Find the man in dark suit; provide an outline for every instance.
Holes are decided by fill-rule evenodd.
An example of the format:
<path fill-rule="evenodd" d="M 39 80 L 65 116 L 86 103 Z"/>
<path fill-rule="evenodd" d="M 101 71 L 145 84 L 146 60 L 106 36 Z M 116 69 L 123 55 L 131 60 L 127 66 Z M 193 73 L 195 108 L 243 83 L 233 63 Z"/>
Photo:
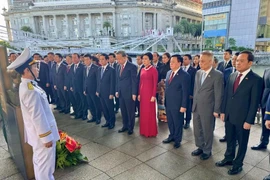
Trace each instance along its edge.
<path fill-rule="evenodd" d="M 106 122 L 102 127 L 108 127 L 108 129 L 113 129 L 115 126 L 115 121 L 114 102 L 113 102 L 115 91 L 115 77 L 116 73 L 114 69 L 108 65 L 109 57 L 105 54 L 101 54 L 99 58 L 99 61 L 102 66 L 99 69 L 97 75 L 97 91 L 96 95 L 99 96 L 102 108 L 102 109 Z"/>
<path fill-rule="evenodd" d="M 223 97 L 223 93 L 224 89 L 223 84 L 223 76 L 221 72 L 216 70 L 212 68 L 213 58 L 213 53 L 205 51 L 201 53 L 200 60 L 200 64 L 201 70 L 197 71 L 195 79 L 194 91 L 193 106 L 192 108 L 193 112 L 193 124 L 195 140 L 195 143 L 198 149 L 192 152 L 192 156 L 200 156 L 200 160 L 205 160 L 209 158 L 212 154 L 213 133 L 215 124 L 215 118 L 219 117 L 220 110 Z"/>
<path fill-rule="evenodd" d="M 54 57 L 55 59 L 56 64 L 54 65 L 55 69 L 54 84 L 53 83 L 54 88 L 57 92 L 59 99 L 59 108 L 60 106 L 59 112 L 61 113 L 65 113 L 66 109 L 66 103 L 64 86 L 66 70 L 66 66 L 63 62 L 63 58 L 61 54 L 57 53 L 56 53 Z"/>
<path fill-rule="evenodd" d="M 85 95 L 83 93 L 83 75 L 85 67 L 81 62 L 80 64 L 80 58 L 79 54 L 75 53 L 73 53 L 72 56 L 73 65 L 71 67 L 72 73 L 72 81 L 70 89 L 74 94 L 75 102 L 75 119 L 79 119 L 82 118 L 82 120 L 86 120 L 87 118 L 87 114 L 88 114 Z"/>
<path fill-rule="evenodd" d="M 118 67 L 118 65 L 115 58 L 116 58 L 114 53 L 110 53 L 109 56 L 109 65 L 116 70 Z M 115 109 L 115 113 L 117 114 L 119 110 L 119 98 L 115 97 L 114 96 L 115 105 L 114 103 Z"/>
<path fill-rule="evenodd" d="M 226 49 L 223 55 L 223 57 L 224 61 L 218 63 L 217 70 L 221 71 L 223 73 L 225 69 L 232 67 L 231 59 L 232 51 L 233 50 L 227 49 Z"/>
<path fill-rule="evenodd" d="M 117 59 L 120 67 L 119 68 L 117 73 L 116 96 L 119 97 L 122 116 L 123 122 L 123 127 L 117 132 L 121 133 L 124 132 L 128 130 L 129 135 L 133 134 L 133 132 L 135 121 L 135 104 L 137 93 L 138 88 L 137 81 L 137 67 L 133 64 L 128 61 L 127 60 L 127 56 L 125 52 L 123 51 L 118 51 L 116 54 Z"/>
<path fill-rule="evenodd" d="M 269 142 L 269 140 L 270 130 L 265 127 L 264 125 L 266 121 L 264 118 L 265 114 L 266 106 L 267 103 L 266 103 L 270 93 L 270 70 L 269 68 L 264 71 L 263 80 L 263 92 L 260 105 L 262 114 L 262 131 L 261 135 L 260 142 L 259 144 L 252 147 L 250 148 L 253 150 L 261 150 L 266 149 Z"/>
<path fill-rule="evenodd" d="M 70 113 L 70 106 L 72 105 L 74 111 L 75 111 L 75 105 L 74 107 L 75 101 L 75 99 L 73 93 L 70 89 L 71 85 L 71 82 L 73 75 L 71 67 L 72 65 L 72 57 L 71 55 L 67 55 L 66 57 L 67 69 L 66 67 L 65 78 L 64 86 L 65 94 L 65 98 L 67 102 L 66 104 L 65 113 L 66 114 Z M 69 115 L 75 115 L 75 113 L 73 112 L 73 113 Z"/>
<path fill-rule="evenodd" d="M 223 73 L 224 81 L 224 87 L 226 87 L 226 84 L 228 80 L 230 75 L 235 72 L 236 72 L 236 67 L 235 69 L 236 64 L 236 60 L 239 54 L 239 52 L 236 52 L 234 56 L 232 58 L 232 67 L 225 69 Z M 223 136 L 224 137 L 218 140 L 221 142 L 226 142 L 226 136 L 227 135 Z"/>
<path fill-rule="evenodd" d="M 165 103 L 167 119 L 170 133 L 168 138 L 163 141 L 163 143 L 169 143 L 174 141 L 174 148 L 179 148 L 181 144 L 182 138 L 182 132 L 184 120 L 184 113 L 186 112 L 188 104 L 190 92 L 190 87 L 191 80 L 190 75 L 181 68 L 181 64 L 183 63 L 183 58 L 179 55 L 172 55 L 170 63 L 171 70 L 167 74 L 166 78 L 165 99 Z"/>
<path fill-rule="evenodd" d="M 41 57 L 40 54 L 36 53 L 33 56 L 34 59 L 39 61 L 39 63 L 37 63 L 37 67 L 39 68 L 39 74 L 38 78 L 39 80 L 38 85 L 45 91 L 47 96 L 48 102 L 50 102 L 49 97 L 49 91 L 50 81 L 49 66 L 43 61 L 41 61 Z"/>
<path fill-rule="evenodd" d="M 265 120 L 265 124 L 262 124 L 263 127 L 264 125 L 266 129 L 270 131 L 270 96 L 268 96 L 268 99 L 265 106 L 265 112 L 266 112 L 265 116 L 261 117 Z M 270 180 L 270 173 L 268 176 L 264 177 L 264 179 L 262 180 Z"/>
<path fill-rule="evenodd" d="M 190 76 L 191 80 L 190 86 L 189 90 L 190 89 L 189 97 L 187 107 L 185 121 L 186 119 L 186 122 L 184 126 L 184 129 L 188 129 L 190 126 L 191 114 L 192 112 L 193 96 L 194 89 L 195 77 L 197 70 L 193 67 L 191 65 L 192 56 L 189 54 L 187 54 L 183 56 L 183 67 L 182 65 L 183 70 L 187 72 Z"/>
<path fill-rule="evenodd" d="M 87 100 L 88 108 L 90 111 L 92 115 L 92 119 L 87 121 L 88 123 L 95 122 L 97 123 L 95 124 L 100 124 L 101 118 L 101 114 L 100 103 L 98 97 L 96 96 L 97 88 L 97 75 L 99 67 L 96 65 L 92 63 L 92 58 L 89 54 L 85 54 L 87 55 L 84 55 L 85 70 L 84 75 L 84 95 L 86 96 Z"/>
<path fill-rule="evenodd" d="M 153 62 L 152 63 L 154 67 L 158 70 L 159 70 L 159 67 L 163 64 L 159 61 L 159 57 L 160 57 L 158 53 L 156 52 L 154 52 L 152 53 L 153 57 Z"/>
<path fill-rule="evenodd" d="M 142 61 L 142 57 L 141 55 L 137 55 L 136 59 L 137 65 L 137 77 L 138 91 L 139 89 L 140 77 L 141 71 L 144 66 Z M 135 117 L 139 117 L 140 113 L 140 101 L 139 103 L 138 98 L 136 98 L 135 107 L 135 112 L 137 112 L 135 115 Z"/>
<path fill-rule="evenodd" d="M 239 55 L 237 59 L 236 66 L 237 72 L 231 74 L 226 86 L 224 100 L 222 104 L 220 119 L 225 121 L 225 127 L 227 142 L 227 148 L 223 160 L 216 163 L 216 167 L 217 166 L 233 165 L 228 172 L 229 175 L 239 174 L 242 170 L 243 162 L 246 152 L 250 131 L 251 125 L 254 124 L 255 117 L 260 101 L 262 91 L 263 83 L 262 78 L 257 75 L 250 69 L 254 60 L 254 56 L 251 52 L 247 51 L 242 51 Z M 236 145 L 236 140 L 238 141 L 239 145 L 238 151 L 235 157 Z"/>
<path fill-rule="evenodd" d="M 57 105 L 58 101 L 57 103 L 58 99 L 57 92 L 55 90 L 53 86 L 54 72 L 53 67 L 55 63 L 54 60 L 54 53 L 50 52 L 47 54 L 48 62 L 49 70 L 49 74 L 50 82 L 49 91 L 51 102 L 49 103 L 54 104 L 55 104 Z M 58 109 L 57 107 L 56 109 Z"/>

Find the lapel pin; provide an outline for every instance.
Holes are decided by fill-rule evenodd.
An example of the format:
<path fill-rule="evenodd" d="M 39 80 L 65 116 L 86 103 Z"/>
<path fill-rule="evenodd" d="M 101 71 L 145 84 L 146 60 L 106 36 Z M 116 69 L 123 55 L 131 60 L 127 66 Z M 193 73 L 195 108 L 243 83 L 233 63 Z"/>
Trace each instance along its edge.
<path fill-rule="evenodd" d="M 178 75 L 178 74 L 179 73 L 175 74 Z"/>
<path fill-rule="evenodd" d="M 211 77 L 209 74 L 208 77 Z"/>
<path fill-rule="evenodd" d="M 247 76 L 245 79 L 248 80 Z"/>

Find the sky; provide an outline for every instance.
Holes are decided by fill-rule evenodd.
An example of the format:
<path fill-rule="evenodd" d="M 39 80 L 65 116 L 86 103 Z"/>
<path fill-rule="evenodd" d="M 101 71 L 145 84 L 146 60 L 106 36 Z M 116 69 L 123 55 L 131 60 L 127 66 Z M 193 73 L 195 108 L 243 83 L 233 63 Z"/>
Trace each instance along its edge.
<path fill-rule="evenodd" d="M 5 6 L 6 10 L 8 8 L 7 1 L 8 0 L 0 0 L 0 15 L 1 13 L 2 15 L 3 10 L 2 10 Z M 0 16 L 0 25 L 5 25 L 4 19 L 5 18 L 1 15 Z"/>

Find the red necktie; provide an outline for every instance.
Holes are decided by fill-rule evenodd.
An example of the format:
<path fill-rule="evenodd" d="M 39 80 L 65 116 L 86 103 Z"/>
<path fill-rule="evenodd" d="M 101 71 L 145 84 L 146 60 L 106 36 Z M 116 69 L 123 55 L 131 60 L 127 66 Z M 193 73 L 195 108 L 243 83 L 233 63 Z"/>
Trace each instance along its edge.
<path fill-rule="evenodd" d="M 173 71 L 169 80 L 169 84 L 170 84 L 174 76 L 174 72 Z"/>
<path fill-rule="evenodd" d="M 233 92 L 235 93 L 239 85 L 240 81 L 240 79 L 243 74 L 239 74 L 234 83 L 233 88 Z"/>
<path fill-rule="evenodd" d="M 120 75 L 120 77 L 122 73 L 124 68 L 124 65 L 121 65 Z"/>

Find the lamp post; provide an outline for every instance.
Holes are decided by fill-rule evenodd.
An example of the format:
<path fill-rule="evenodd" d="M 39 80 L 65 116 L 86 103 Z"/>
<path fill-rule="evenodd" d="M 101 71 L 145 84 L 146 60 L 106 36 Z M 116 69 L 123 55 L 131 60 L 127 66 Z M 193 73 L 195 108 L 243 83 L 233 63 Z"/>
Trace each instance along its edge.
<path fill-rule="evenodd" d="M 202 28 L 201 37 L 200 50 L 201 53 L 203 49 L 203 43 L 204 29 L 204 16 L 202 16 L 202 25 L 201 30 Z"/>

